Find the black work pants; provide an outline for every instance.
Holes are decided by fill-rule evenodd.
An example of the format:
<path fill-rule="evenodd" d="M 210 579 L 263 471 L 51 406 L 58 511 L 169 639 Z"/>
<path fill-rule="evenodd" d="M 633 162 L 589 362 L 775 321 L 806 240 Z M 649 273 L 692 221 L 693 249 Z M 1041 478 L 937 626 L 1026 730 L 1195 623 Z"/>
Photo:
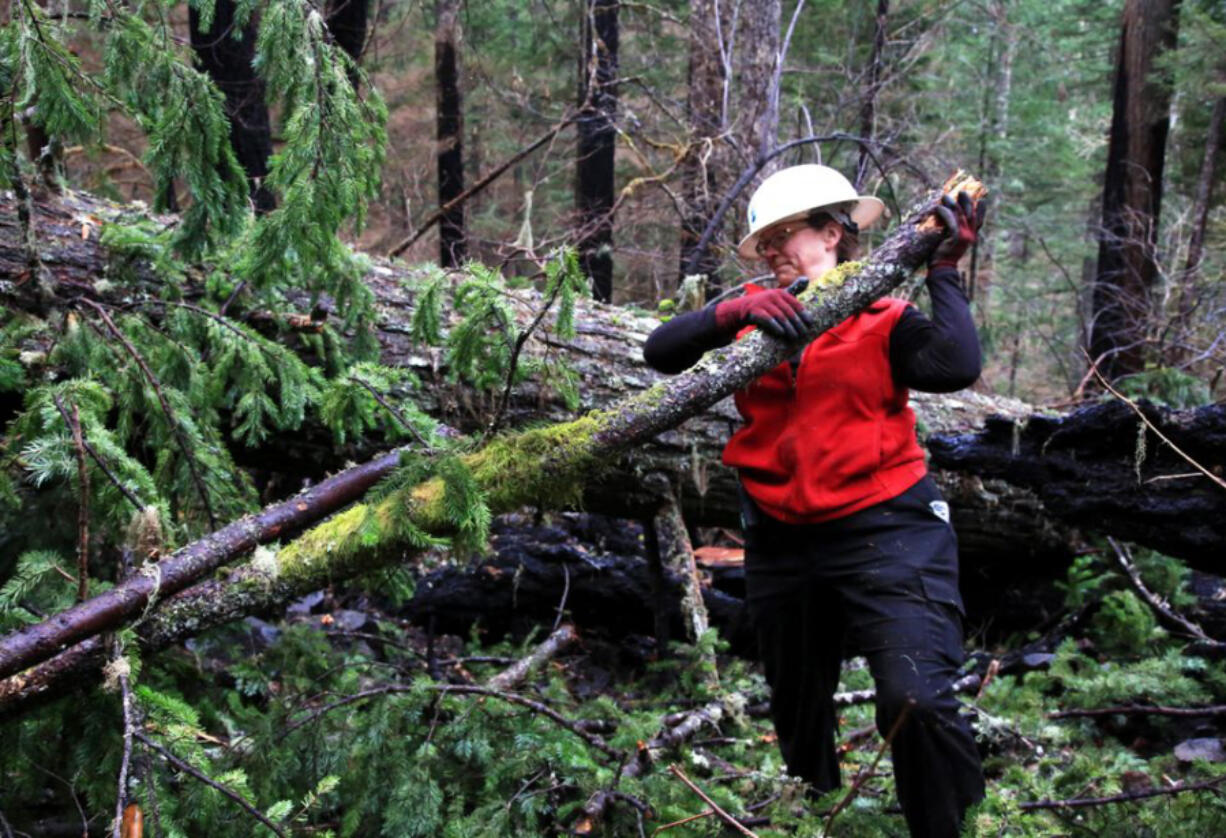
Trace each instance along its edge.
<path fill-rule="evenodd" d="M 960 597 L 958 592 L 956 540 L 940 493 L 926 477 L 902 495 L 842 519 L 815 525 L 788 525 L 767 516 L 743 496 L 749 606 L 772 694 L 771 710 L 780 746 L 789 770 L 823 792 L 839 786 L 840 775 L 835 746 L 836 716 L 832 700 L 845 653 L 865 655 L 877 687 L 877 728 L 884 737 L 899 723 L 891 744 L 898 795 L 912 836 L 957 836 L 965 809 L 985 795 L 979 754 L 951 685 L 963 658 Z"/>

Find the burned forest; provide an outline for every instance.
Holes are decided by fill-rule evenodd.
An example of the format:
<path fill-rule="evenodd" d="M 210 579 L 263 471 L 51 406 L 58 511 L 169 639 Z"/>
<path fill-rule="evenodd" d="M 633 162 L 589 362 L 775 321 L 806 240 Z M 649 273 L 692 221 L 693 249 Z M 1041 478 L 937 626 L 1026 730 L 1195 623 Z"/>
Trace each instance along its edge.
<path fill-rule="evenodd" d="M 1213 2 L 784 3 L 779 0 L 437 0 L 431 4 L 285 0 L 129 3 L 23 0 L 0 12 L 3 150 L 0 236 L 0 836 L 990 836 L 1226 834 L 1226 194 L 1223 160 L 1226 13 Z"/>

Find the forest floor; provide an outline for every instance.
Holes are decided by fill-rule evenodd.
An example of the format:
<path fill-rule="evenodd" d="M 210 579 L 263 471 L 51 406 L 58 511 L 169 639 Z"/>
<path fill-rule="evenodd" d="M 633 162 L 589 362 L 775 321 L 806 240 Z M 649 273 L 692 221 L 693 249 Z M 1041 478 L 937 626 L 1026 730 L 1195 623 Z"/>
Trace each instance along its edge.
<path fill-rule="evenodd" d="M 210 633 L 147 664 L 138 687 L 148 726 L 215 781 L 237 787 L 288 834 L 479 835 L 907 835 L 894 791 L 889 753 L 874 727 L 869 674 L 859 658 L 844 666 L 839 721 L 844 788 L 819 796 L 785 772 L 767 713 L 767 689 L 757 665 L 727 653 L 714 636 L 662 649 L 651 636 L 583 626 L 583 613 L 565 614 L 578 626 L 574 636 L 523 678 L 494 680 L 568 622 L 517 626 L 499 636 L 477 623 L 466 637 L 439 633 L 404 616 L 413 593 L 402 578 L 380 575 L 359 586 L 322 590 L 298 601 L 275 623 L 255 618 Z M 982 676 L 963 696 L 984 756 L 990 796 L 967 823 L 972 835 L 1226 835 L 1225 779 L 1226 671 L 1157 627 L 1146 608 L 1091 559 L 1075 565 L 1065 586 L 1070 611 L 1057 636 L 1001 638 L 989 649 L 973 650 L 966 669 Z M 160 817 L 185 834 L 255 834 L 264 827 L 209 786 L 181 775 L 136 791 L 150 826 Z M 558 515 L 538 525 L 582 553 L 634 549 L 634 525 L 608 524 L 625 535 L 610 541 L 594 535 L 589 516 Z M 6 812 L 18 835 L 25 814 L 29 832 L 64 799 Z M 494 529 L 493 550 L 523 547 L 522 520 Z M 72 711 L 61 704 L 43 718 L 60 718 L 57 740 L 73 736 Z M 91 834 L 106 828 L 105 814 L 83 814 Z M 22 736 L 36 735 L 40 725 L 22 727 Z"/>

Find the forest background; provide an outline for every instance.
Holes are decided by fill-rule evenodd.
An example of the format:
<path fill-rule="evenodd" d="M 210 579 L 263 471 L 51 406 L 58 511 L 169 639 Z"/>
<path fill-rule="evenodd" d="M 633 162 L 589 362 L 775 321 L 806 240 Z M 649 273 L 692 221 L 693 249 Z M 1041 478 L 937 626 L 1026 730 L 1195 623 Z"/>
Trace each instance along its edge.
<path fill-rule="evenodd" d="M 732 289 L 761 270 L 734 257 L 752 183 L 784 164 L 823 161 L 887 202 L 892 223 L 960 167 L 989 186 L 989 226 L 964 271 L 986 357 L 978 392 L 1062 410 L 1100 393 L 1091 366 L 1126 395 L 1191 409 L 1221 399 L 1223 219 L 1219 149 L 1226 98 L 1222 3 L 955 2 L 395 3 L 58 3 L 4 5 L 5 222 L 13 232 L 0 357 L 4 456 L 0 628 L 30 625 L 155 564 L 151 561 L 393 442 L 413 448 L 378 498 L 433 476 L 446 488 L 441 526 L 360 532 L 352 551 L 427 550 L 427 558 L 298 599 L 271 624 L 251 617 L 144 660 L 133 628 L 107 636 L 109 684 L 4 720 L 0 830 L 5 834 L 108 833 L 139 813 L 154 834 L 470 834 L 643 833 L 706 808 L 665 762 L 676 759 L 722 807 L 762 834 L 902 834 L 865 704 L 848 700 L 846 758 L 853 789 L 808 802 L 783 774 L 761 712 L 762 678 L 709 631 L 671 649 L 598 631 L 550 650 L 559 662 L 489 687 L 496 671 L 549 633 L 444 637 L 409 614 L 423 573 L 488 550 L 492 500 L 467 456 L 495 437 L 511 388 L 540 387 L 578 408 L 590 383 L 562 351 L 519 361 L 520 337 L 558 347 L 581 330 L 659 318 Z M 1115 561 L 1118 543 L 1088 541 L 1051 583 L 1060 607 L 1043 606 L 1028 634 L 971 629 L 984 664 L 1058 629 L 1037 673 L 982 677 L 974 708 L 989 757 L 990 799 L 969 825 L 976 834 L 1215 834 L 1226 820 L 1216 793 L 1224 683 L 1205 637 L 1194 650 L 1163 628 Z M 413 372 L 387 364 L 374 334 L 388 325 L 369 288 L 373 261 L 385 257 L 412 302 L 401 331 L 473 395 L 474 434 L 439 424 Z M 541 526 L 590 552 L 644 553 L 637 526 L 562 516 L 495 523 L 494 546 Z M 86 244 L 103 236 L 102 272 L 86 294 L 64 293 L 61 266 L 40 251 L 55 205 Z M 1142 549 L 1131 560 L 1170 602 L 1192 607 L 1188 569 L 1176 559 Z M 1134 714 L 1057 721 L 1048 714 L 1122 703 L 1192 707 L 1189 717 Z M 713 835 L 734 827 L 711 812 L 674 832 Z M 726 196 L 728 213 L 704 253 L 693 245 Z M 483 700 L 439 693 L 441 683 L 490 690 Z M 592 290 L 626 315 L 575 304 Z M 846 673 L 847 693 L 870 685 L 854 664 Z M 515 295 L 535 290 L 527 329 Z M 667 759 L 631 759 L 643 740 Z M 708 726 L 697 745 L 670 734 Z M 453 212 L 434 210 L 478 184 Z"/>

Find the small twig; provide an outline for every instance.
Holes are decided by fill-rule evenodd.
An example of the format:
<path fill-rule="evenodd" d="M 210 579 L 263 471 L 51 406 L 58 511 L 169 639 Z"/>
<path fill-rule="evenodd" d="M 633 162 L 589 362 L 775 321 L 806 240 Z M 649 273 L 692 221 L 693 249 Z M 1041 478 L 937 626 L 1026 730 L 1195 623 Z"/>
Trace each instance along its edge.
<path fill-rule="evenodd" d="M 570 589 L 570 577 L 568 564 L 563 564 L 564 578 L 564 588 L 558 605 L 556 608 L 556 616 L 552 629 L 555 633 L 559 628 L 560 624 L 563 617 Z"/>
<path fill-rule="evenodd" d="M 1199 707 L 1174 707 L 1155 705 L 1128 705 L 1097 708 L 1075 709 L 1065 710 L 1048 713 L 1047 717 L 1051 719 L 1119 715 L 1151 715 L 1175 717 L 1196 717 L 1226 715 L 1226 705 L 1218 705 Z"/>
<path fill-rule="evenodd" d="M 88 582 L 90 495 L 90 487 L 86 455 L 79 418 L 78 407 L 74 402 L 69 424 L 77 454 L 78 474 L 80 497 L 78 516 L 78 557 L 77 602 L 83 602 L 88 596 Z M 64 410 L 57 397 L 57 407 Z"/>
<path fill-rule="evenodd" d="M 110 469 L 102 458 L 88 441 L 81 433 L 81 443 L 85 450 L 95 462 L 99 468 L 132 505 L 138 512 L 145 507 L 138 497 L 122 483 Z M 54 399 L 56 405 L 67 426 L 71 429 L 73 424 L 58 394 Z M 74 412 L 76 407 L 74 403 Z"/>
<path fill-rule="evenodd" d="M 477 695 L 494 698 L 524 707 L 549 719 L 612 758 L 622 758 L 622 752 L 610 746 L 599 736 L 589 732 L 543 703 L 515 693 L 501 692 L 484 686 L 443 684 L 411 685 L 390 684 L 352 694 L 322 707 L 300 720 L 292 723 L 283 730 L 284 735 L 316 720 L 327 713 L 356 702 L 379 696 L 408 693 L 419 690 L 436 693 Z"/>
<path fill-rule="evenodd" d="M 823 834 L 827 835 L 831 834 L 831 827 L 836 816 L 850 804 L 858 794 L 861 787 L 874 772 L 884 753 L 890 746 L 913 706 L 913 702 L 909 702 L 903 706 L 888 734 L 884 739 L 869 767 L 859 773 L 846 793 L 830 812 L 825 823 Z"/>
<path fill-rule="evenodd" d="M 1183 451 L 1156 427 L 1135 402 L 1113 387 L 1097 369 L 1097 364 L 1091 364 L 1091 372 L 1110 393 L 1130 407 L 1147 427 L 1177 454 L 1200 472 L 1222 488 L 1226 490 L 1226 481 L 1214 474 Z"/>
<path fill-rule="evenodd" d="M 91 300 L 82 297 L 82 302 L 91 307 L 96 311 L 113 336 L 119 341 L 141 370 L 155 392 L 173 434 L 180 447 L 199 494 L 209 520 L 211 530 L 217 530 L 217 521 L 210 502 L 206 486 L 198 470 L 187 441 L 184 436 L 178 420 L 171 408 L 159 381 L 139 352 L 116 326 L 104 308 Z"/>
<path fill-rule="evenodd" d="M 128 780 L 134 732 L 132 698 L 128 675 L 121 671 L 117 679 L 121 689 L 121 701 L 123 728 L 123 749 L 117 783 L 117 794 L 115 823 L 113 833 L 114 838 L 121 838 L 121 832 L 124 808 L 128 800 Z M 112 661 L 117 662 L 122 660 L 122 645 L 116 634 Z"/>
<path fill-rule="evenodd" d="M 373 385 L 358 376 L 350 375 L 350 380 L 366 389 L 379 405 L 389 412 L 404 429 L 410 433 L 426 453 L 436 453 L 434 448 L 402 414 L 399 410 L 385 400 Z"/>
<path fill-rule="evenodd" d="M 675 764 L 670 764 L 668 770 L 688 787 L 706 803 L 719 818 L 745 836 L 749 838 L 757 838 L 757 834 L 750 830 L 725 811 L 694 783 L 688 777 L 682 769 Z"/>
<path fill-rule="evenodd" d="M 232 800 L 245 810 L 250 816 L 279 836 L 283 838 L 285 834 L 282 829 L 268 819 L 235 791 L 209 777 L 178 757 L 165 747 L 151 739 L 142 732 L 138 731 L 134 733 L 136 739 L 157 752 L 173 766 L 182 772 L 186 773 Z"/>
<path fill-rule="evenodd" d="M 1142 579 L 1138 570 L 1133 563 L 1126 546 L 1120 544 L 1113 538 L 1108 535 L 1107 540 L 1115 552 L 1118 561 L 1136 591 L 1155 612 L 1169 624 L 1175 626 L 1200 641 L 1215 646 L 1226 646 L 1226 644 L 1208 636 L 1200 626 L 1175 612 L 1162 598 L 1149 590 Z"/>
<path fill-rule="evenodd" d="M 497 166 L 465 191 L 437 209 L 418 225 L 417 229 L 388 252 L 389 259 L 398 256 L 410 247 L 426 232 L 449 212 L 482 190 L 515 164 L 554 138 L 580 115 L 576 113 L 563 120 L 533 142 Z"/>
<path fill-rule="evenodd" d="M 574 627 L 569 624 L 564 624 L 557 629 L 528 655 L 486 682 L 486 686 L 492 690 L 505 691 L 517 685 L 532 671 L 570 645 L 577 637 Z"/>
<path fill-rule="evenodd" d="M 1018 803 L 1019 810 L 1028 811 L 1067 808 L 1084 808 L 1121 802 L 1125 802 L 1159 796 L 1178 794 L 1183 792 L 1216 789 L 1226 778 L 1226 774 L 1203 782 L 1191 784 L 1182 783 L 1163 788 L 1153 788 L 1104 797 L 1060 800 L 1047 800 Z"/>
<path fill-rule="evenodd" d="M 517 335 L 508 364 L 504 386 L 497 409 L 482 438 L 482 445 L 497 431 L 508 406 L 518 364 L 519 357 L 524 346 L 551 308 L 558 297 L 566 280 L 560 277 L 549 298 L 545 300 L 530 324 Z"/>

